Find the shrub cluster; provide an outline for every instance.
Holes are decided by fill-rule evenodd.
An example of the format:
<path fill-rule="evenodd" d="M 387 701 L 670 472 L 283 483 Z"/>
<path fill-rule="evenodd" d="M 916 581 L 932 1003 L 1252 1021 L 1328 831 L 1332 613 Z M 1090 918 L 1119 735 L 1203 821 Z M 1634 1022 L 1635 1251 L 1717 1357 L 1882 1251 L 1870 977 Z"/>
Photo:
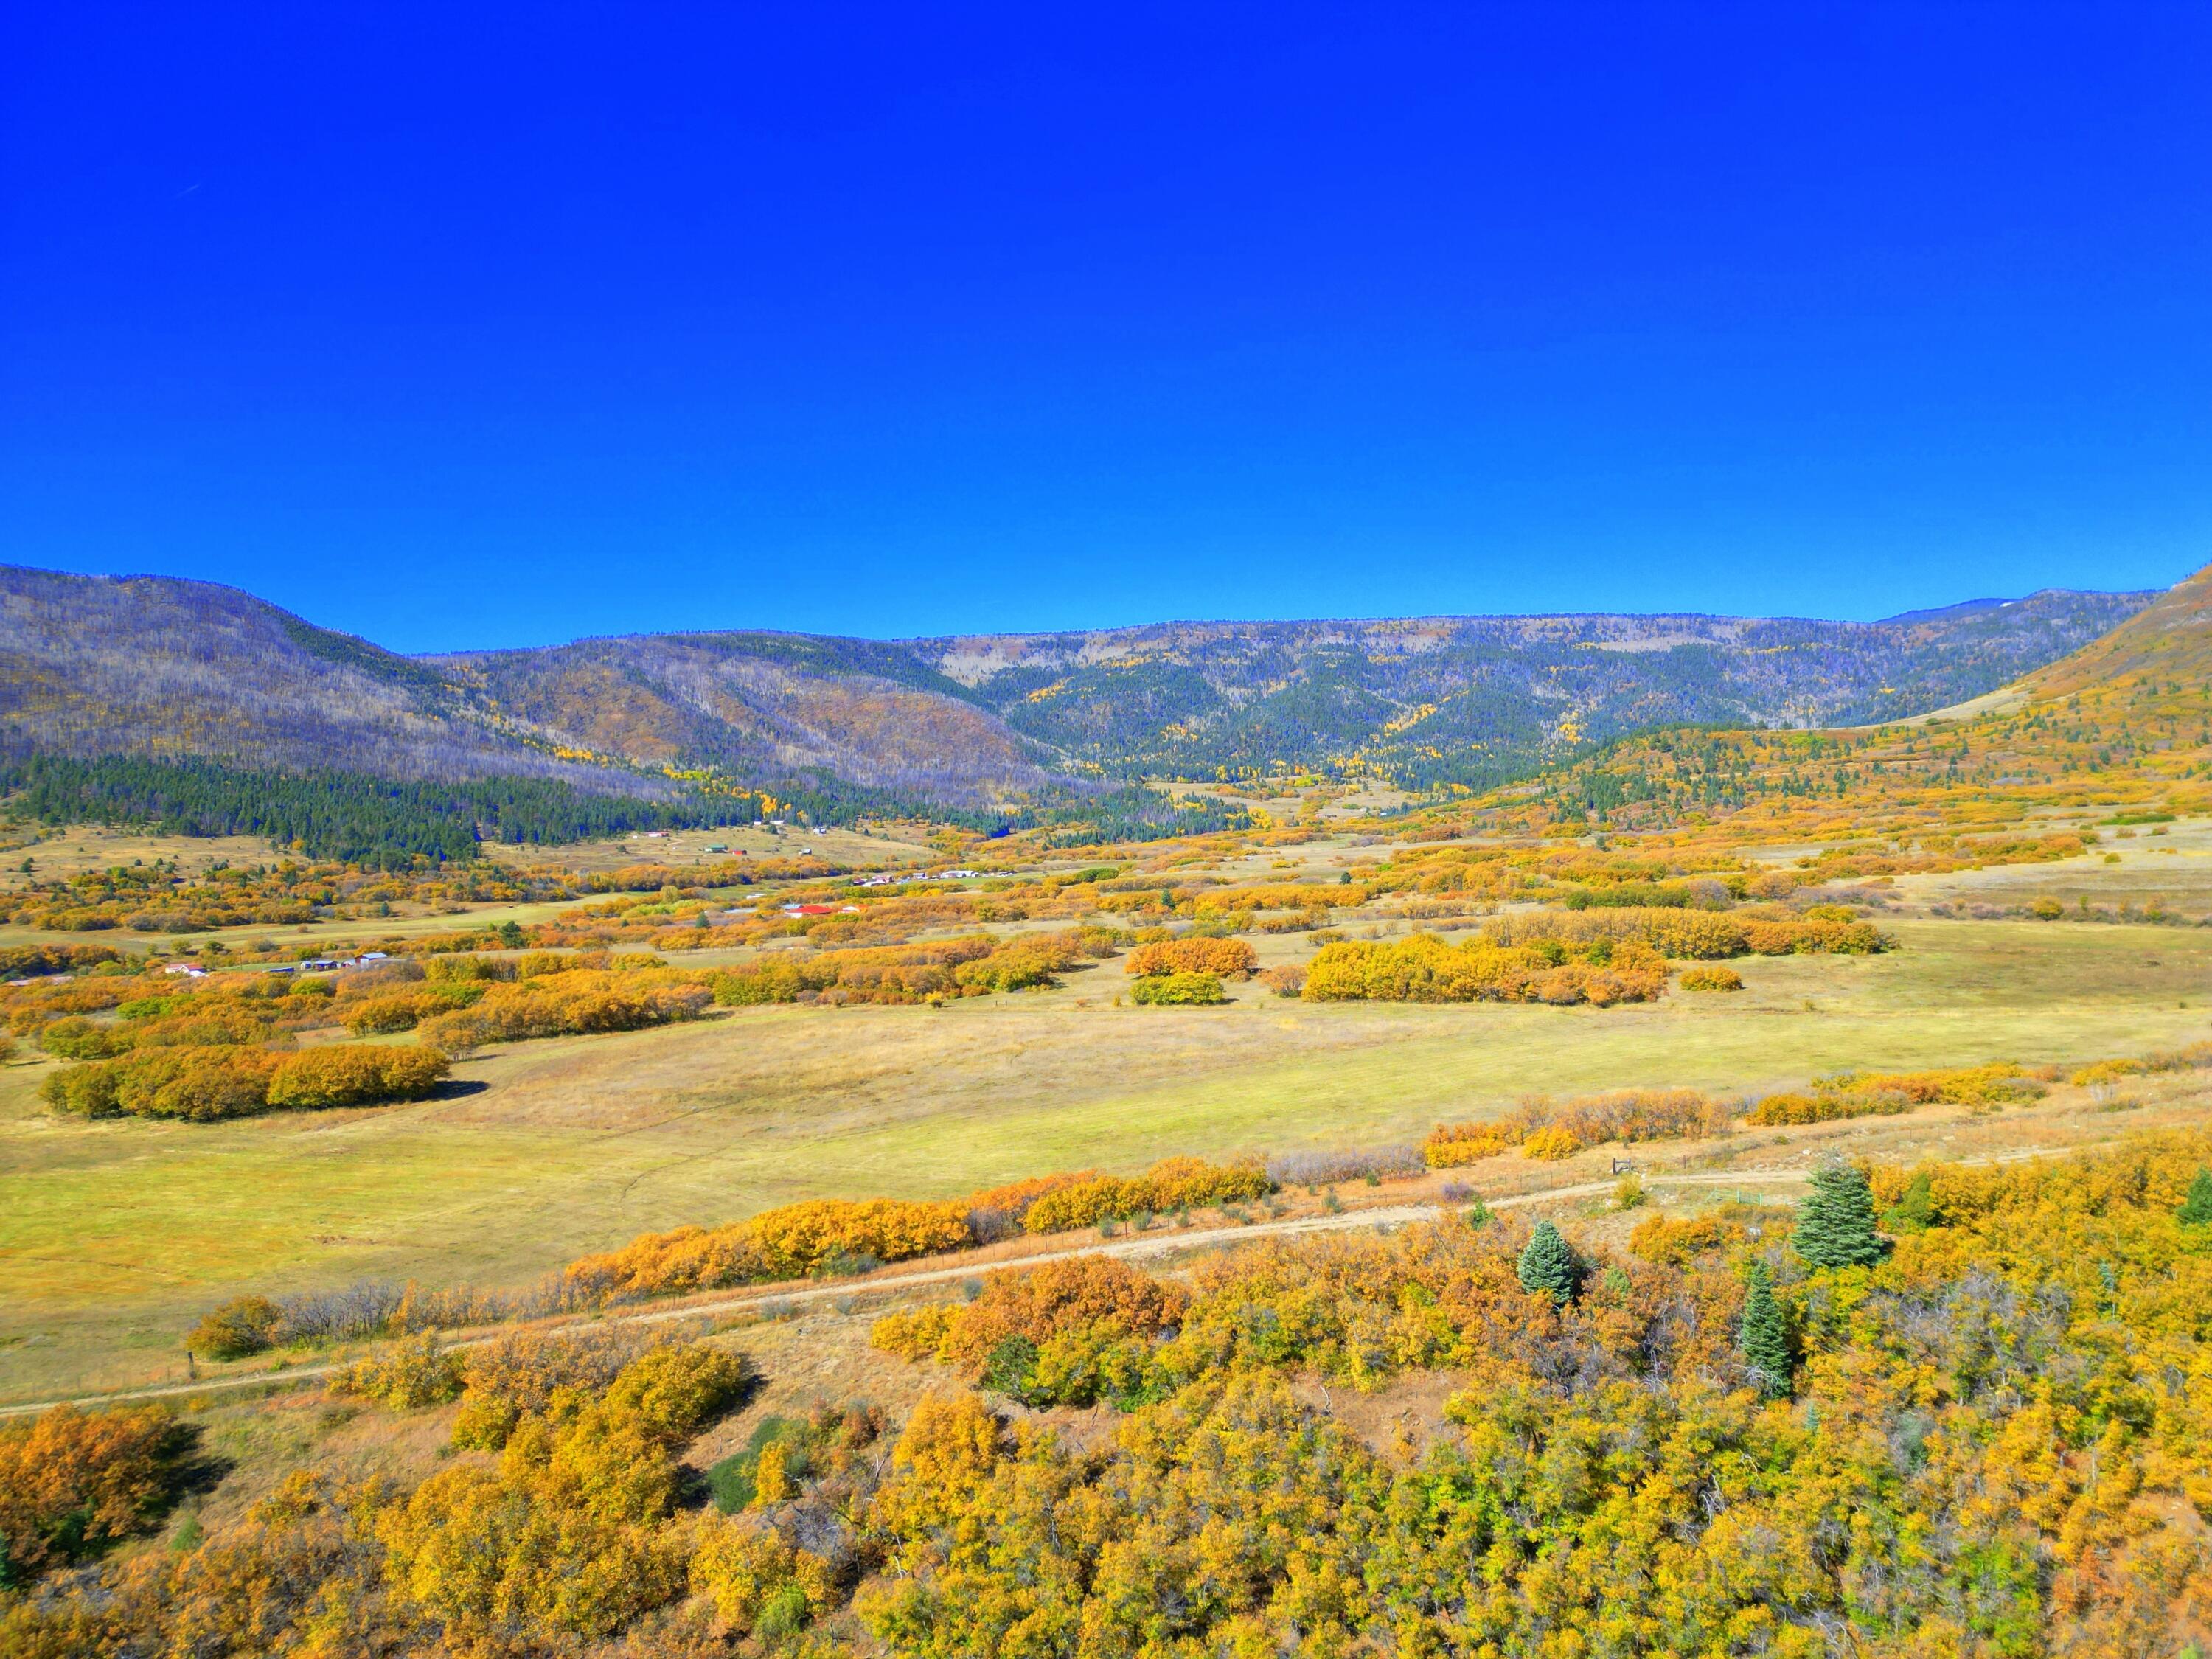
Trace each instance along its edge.
<path fill-rule="evenodd" d="M 569 1280 L 607 1294 L 655 1294 L 803 1276 L 820 1271 L 862 1267 L 962 1247 L 972 1242 L 968 1202 L 916 1202 L 882 1199 L 866 1200 L 807 1200 L 763 1212 L 743 1222 L 712 1230 L 694 1226 L 642 1236 L 618 1250 L 580 1259 L 565 1270 Z"/>
<path fill-rule="evenodd" d="M 381 1353 L 365 1357 L 336 1372 L 325 1385 L 329 1392 L 340 1396 L 367 1400 L 396 1409 L 408 1409 L 448 1402 L 459 1395 L 463 1384 L 463 1356 L 442 1347 L 428 1335 L 398 1345 Z"/>
<path fill-rule="evenodd" d="M 1220 978 L 1247 978 L 1257 969 L 1257 957 L 1251 945 L 1240 939 L 1190 935 L 1138 945 L 1129 954 L 1124 971 L 1138 976 L 1206 975 Z"/>
<path fill-rule="evenodd" d="M 1084 1406 L 1104 1396 L 1127 1407 L 1140 1396 L 1151 1339 L 1177 1324 L 1188 1302 L 1183 1292 L 1110 1258 L 1093 1256 L 991 1275 L 975 1300 L 964 1305 L 939 1305 L 879 1319 L 871 1333 L 874 1346 L 907 1358 L 945 1360 L 1025 1404 Z"/>
<path fill-rule="evenodd" d="M 1218 1166 L 1196 1158 L 1177 1158 L 1164 1160 L 1141 1176 L 1127 1178 L 1103 1175 L 1060 1187 L 1039 1197 L 1028 1209 L 1023 1225 L 1031 1235 L 1060 1231 L 1097 1224 L 1099 1221 L 1234 1202 L 1263 1196 L 1273 1188 L 1265 1170 L 1254 1163 Z"/>
<path fill-rule="evenodd" d="M 1501 1154 L 1517 1145 L 1529 1158 L 1561 1160 L 1589 1147 L 1612 1141 L 1629 1143 L 1666 1139 L 1692 1139 L 1725 1132 L 1732 1115 L 1729 1106 L 1692 1089 L 1639 1089 L 1609 1091 L 1557 1103 L 1540 1098 L 1526 1101 L 1504 1119 L 1437 1126 L 1420 1146 L 1423 1158 L 1431 1170 L 1458 1167 Z"/>
<path fill-rule="evenodd" d="M 0 1423 L 0 1603 L 7 1589 L 25 1584 L 46 1570 L 85 1559 L 149 1524 L 174 1495 L 190 1437 L 164 1407 L 148 1407 L 92 1413 L 62 1405 L 35 1417 Z"/>
<path fill-rule="evenodd" d="M 1211 972 L 1173 972 L 1146 975 L 1139 979 L 1130 990 L 1131 1002 L 1142 1006 L 1218 1006 L 1228 1001 L 1221 977 Z"/>
<path fill-rule="evenodd" d="M 1426 1167 L 1432 1170 L 1460 1167 L 1503 1154 L 1517 1143 L 1517 1137 L 1501 1121 L 1471 1121 L 1451 1125 L 1437 1125 L 1420 1145 L 1420 1152 Z"/>
<path fill-rule="evenodd" d="M 1431 934 L 1416 933 L 1397 941 L 1340 941 L 1324 945 L 1308 965 L 1301 995 L 1315 1001 L 1369 1000 L 1437 1003 L 1484 1000 L 1601 1006 L 1656 1000 L 1665 990 L 1666 963 L 1647 945 L 1601 939 L 1569 947 L 1549 939 L 1540 944 L 1504 945 L 1480 940 L 1455 945 Z"/>
<path fill-rule="evenodd" d="M 807 1000 L 902 1004 L 1046 986 L 1056 982 L 1056 976 L 1084 962 L 1113 955 L 1122 935 L 1106 928 L 1082 927 L 1054 933 L 1021 935 L 1002 941 L 987 933 L 895 946 L 775 953 L 724 971 L 714 978 L 714 998 L 726 1006 L 749 1006 Z"/>
<path fill-rule="evenodd" d="M 444 1054 L 420 1047 L 334 1046 L 287 1054 L 263 1048 L 238 1046 L 138 1048 L 114 1058 L 69 1067 L 50 1076 L 42 1086 L 42 1097 L 58 1110 L 90 1117 L 130 1115 L 209 1121 L 256 1114 L 270 1109 L 315 1109 L 419 1099 L 428 1094 L 450 1067 Z"/>
<path fill-rule="evenodd" d="M 374 1535 L 386 1553 L 382 1573 L 398 1607 L 434 1621 L 450 1645 L 485 1647 L 521 1628 L 603 1639 L 647 1609 L 672 1601 L 686 1585 L 690 1552 L 681 1532 L 667 1527 L 684 1482 L 675 1452 L 741 1390 L 746 1372 L 736 1357 L 699 1344 L 665 1344 L 631 1358 L 599 1392 L 574 1385 L 553 1387 L 540 1410 L 519 1410 L 507 1425 L 495 1465 L 459 1461 L 431 1475 L 406 1497 L 373 1514 Z"/>
<path fill-rule="evenodd" d="M 1838 915 L 1770 917 L 1666 907 L 1636 907 L 1570 912 L 1535 911 L 1497 918 L 1484 927 L 1483 939 L 1497 945 L 1527 945 L 1554 941 L 1571 945 L 1609 940 L 1638 943 L 1672 960 L 1715 960 L 1746 955 L 1867 954 L 1891 949 L 1891 941 L 1869 922 L 1842 919 Z"/>
<path fill-rule="evenodd" d="M 992 1242 L 1019 1231 L 1042 1233 L 1088 1226 L 1098 1221 L 1255 1198 L 1273 1190 L 1268 1176 L 1257 1164 L 1214 1165 L 1195 1158 L 1174 1158 L 1133 1179 L 1085 1171 L 1036 1177 L 945 1201 L 805 1200 L 716 1229 L 692 1226 L 641 1236 L 620 1249 L 580 1259 L 565 1269 L 565 1282 L 581 1294 L 598 1297 L 663 1294 L 845 1271 Z"/>
<path fill-rule="evenodd" d="M 1694 992 L 1737 992 L 1744 989 L 1744 981 L 1735 970 L 1725 967 L 1705 965 L 1686 969 L 1680 976 L 1679 984 L 1683 990 Z"/>
<path fill-rule="evenodd" d="M 713 1002 L 713 993 L 707 986 L 662 973 L 577 969 L 490 984 L 474 1003 L 428 1018 L 416 1029 L 423 1042 L 448 1054 L 464 1054 L 489 1042 L 636 1030 L 699 1018 Z"/>
<path fill-rule="evenodd" d="M 1746 1121 L 1758 1126 L 1799 1125 L 1873 1115 L 1895 1115 L 1929 1103 L 1954 1103 L 1990 1109 L 2039 1099 L 2045 1091 L 2043 1084 L 2018 1065 L 1995 1063 L 1982 1066 L 1904 1073 L 1843 1073 L 1816 1079 L 1811 1093 L 1785 1092 L 1768 1096 L 1753 1105 Z"/>

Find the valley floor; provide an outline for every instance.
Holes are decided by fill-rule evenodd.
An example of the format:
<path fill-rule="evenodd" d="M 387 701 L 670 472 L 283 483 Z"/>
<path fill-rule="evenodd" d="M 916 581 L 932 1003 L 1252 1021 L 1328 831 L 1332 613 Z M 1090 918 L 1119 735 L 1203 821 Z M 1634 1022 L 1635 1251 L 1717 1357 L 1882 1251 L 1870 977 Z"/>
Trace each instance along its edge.
<path fill-rule="evenodd" d="M 447 1097 L 408 1106 L 197 1125 L 56 1119 L 35 1096 L 46 1061 L 0 1068 L 0 1397 L 19 1401 L 180 1378 L 182 1333 L 207 1306 L 241 1290 L 287 1291 L 371 1279 L 517 1284 L 648 1229 L 724 1221 L 802 1196 L 945 1195 L 1024 1175 L 1094 1164 L 1124 1170 L 1169 1153 L 1218 1155 L 1413 1140 L 1435 1122 L 1498 1113 L 1522 1096 L 1651 1084 L 1763 1091 L 1844 1067 L 1905 1068 L 1980 1061 L 2079 1062 L 2202 1038 L 2212 996 L 2212 928 L 1924 919 L 1884 919 L 1904 948 L 1881 957 L 1759 958 L 1741 963 L 1747 992 L 1609 1009 L 1306 1004 L 1279 1000 L 1252 983 L 1221 1010 L 1117 1006 L 1118 963 L 1076 973 L 1058 990 L 927 1007 L 750 1008 L 655 1031 L 516 1044 L 462 1063 Z M 1855 1127 L 1854 1150 L 1905 1134 L 1942 1156 L 2107 1137 L 2142 1121 L 2195 1120 L 2202 1102 L 2177 1084 L 2141 1113 L 2113 1114 L 2074 1091 L 2029 1112 L 1968 1120 L 1954 1109 Z M 1604 1151 L 1545 1173 L 1570 1185 L 1608 1168 Z M 1275 935 L 1262 955 L 1289 961 L 1309 947 Z M 2108 868 L 2080 861 L 2069 878 L 2095 885 Z"/>

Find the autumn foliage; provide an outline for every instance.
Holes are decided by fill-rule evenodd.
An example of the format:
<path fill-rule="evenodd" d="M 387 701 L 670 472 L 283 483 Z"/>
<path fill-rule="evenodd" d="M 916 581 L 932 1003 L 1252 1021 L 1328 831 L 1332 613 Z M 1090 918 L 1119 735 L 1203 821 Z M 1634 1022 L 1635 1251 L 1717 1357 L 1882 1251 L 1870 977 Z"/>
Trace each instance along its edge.
<path fill-rule="evenodd" d="M 1450 944 L 1432 934 L 1419 933 L 1389 941 L 1340 941 L 1324 945 L 1308 965 L 1301 995 L 1308 1001 L 1382 1000 L 1436 1003 L 1479 1001 L 1608 1005 L 1655 1000 L 1665 991 L 1666 964 L 1649 946 L 1601 939 L 1569 948 L 1552 940 L 1540 945 Z"/>
<path fill-rule="evenodd" d="M 1243 939 L 1193 935 L 1172 939 L 1156 940 L 1134 946 L 1125 961 L 1125 972 L 1135 975 L 1208 974 L 1219 977 L 1246 977 L 1256 970 L 1257 958 L 1252 946 Z"/>
<path fill-rule="evenodd" d="M 145 1526 L 172 1497 L 187 1437 L 166 1407 L 150 1407 L 92 1413 L 64 1405 L 32 1418 L 0 1424 L 0 1577 L 23 1583 L 44 1571 L 92 1554 Z"/>

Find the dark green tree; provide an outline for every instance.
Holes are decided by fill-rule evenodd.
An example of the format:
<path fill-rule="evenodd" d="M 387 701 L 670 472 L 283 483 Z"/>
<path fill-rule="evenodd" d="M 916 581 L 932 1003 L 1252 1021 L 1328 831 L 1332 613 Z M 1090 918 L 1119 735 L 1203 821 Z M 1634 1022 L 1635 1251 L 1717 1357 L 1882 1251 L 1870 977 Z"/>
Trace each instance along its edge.
<path fill-rule="evenodd" d="M 2200 1165 L 2196 1172 L 2184 1201 L 2177 1212 L 2178 1219 L 2185 1225 L 2199 1226 L 2212 1224 L 2212 1170 Z"/>
<path fill-rule="evenodd" d="M 1750 1270 L 1750 1284 L 1739 1328 L 1737 1347 L 1755 1383 L 1769 1399 L 1785 1398 L 1790 1392 L 1794 1370 L 1784 1316 L 1772 1292 L 1770 1273 L 1764 1264 L 1753 1263 Z"/>
<path fill-rule="evenodd" d="M 1800 1255 L 1813 1266 L 1830 1268 L 1869 1265 L 1881 1259 L 1884 1247 L 1877 1233 L 1871 1192 L 1865 1173 L 1855 1165 L 1835 1161 L 1815 1171 L 1811 1178 L 1812 1190 L 1802 1202 L 1791 1243 Z"/>
<path fill-rule="evenodd" d="M 1517 1262 L 1519 1281 L 1527 1290 L 1548 1293 L 1558 1304 L 1571 1302 L 1578 1288 L 1582 1267 L 1573 1251 L 1554 1224 L 1548 1220 L 1539 1220 Z"/>
<path fill-rule="evenodd" d="M 1882 1230 L 1893 1234 L 1922 1232 L 1937 1222 L 1932 1199 L 1931 1179 L 1928 1170 L 1917 1172 L 1897 1203 L 1881 1218 Z"/>
<path fill-rule="evenodd" d="M 1039 1354 L 1036 1345 L 1026 1336 L 1013 1334 L 1002 1339 L 988 1355 L 982 1380 L 984 1386 L 1025 1405 L 1048 1403 L 1033 1397 L 1034 1378 Z"/>

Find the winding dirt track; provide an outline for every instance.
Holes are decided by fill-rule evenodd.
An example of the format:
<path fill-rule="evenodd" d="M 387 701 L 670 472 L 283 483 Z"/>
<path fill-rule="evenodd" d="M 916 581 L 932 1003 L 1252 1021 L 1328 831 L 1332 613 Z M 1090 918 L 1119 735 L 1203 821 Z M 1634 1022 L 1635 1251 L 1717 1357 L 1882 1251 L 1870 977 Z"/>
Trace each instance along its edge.
<path fill-rule="evenodd" d="M 653 1324 L 687 1320 L 767 1303 L 811 1303 L 962 1279 L 984 1273 L 1092 1255 L 1139 1259 L 1261 1237 L 1398 1226 L 1437 1217 L 1440 1206 L 1431 1202 L 1350 1208 L 1339 1212 L 1200 1230 L 1137 1236 L 985 1262 L 970 1261 L 944 1267 L 878 1273 L 832 1284 L 791 1288 L 757 1287 L 660 1306 L 607 1315 L 587 1322 L 592 1324 Z M 88 1407 L 253 1389 L 283 1388 L 317 1381 L 343 1367 L 340 1361 L 268 1371 L 0 1407 L 0 1418 L 36 1413 L 62 1404 Z M 1747 1187 L 1802 1183 L 1803 1170 L 1775 1169 L 1706 1174 L 1650 1176 L 1646 1184 L 1655 1188 L 1696 1185 Z M 1603 1194 L 1615 1190 L 1616 1181 L 1606 1180 L 1484 1200 L 1493 1209 L 1515 1208 Z M 483 1334 L 449 1345 L 459 1350 L 496 1340 Z"/>

